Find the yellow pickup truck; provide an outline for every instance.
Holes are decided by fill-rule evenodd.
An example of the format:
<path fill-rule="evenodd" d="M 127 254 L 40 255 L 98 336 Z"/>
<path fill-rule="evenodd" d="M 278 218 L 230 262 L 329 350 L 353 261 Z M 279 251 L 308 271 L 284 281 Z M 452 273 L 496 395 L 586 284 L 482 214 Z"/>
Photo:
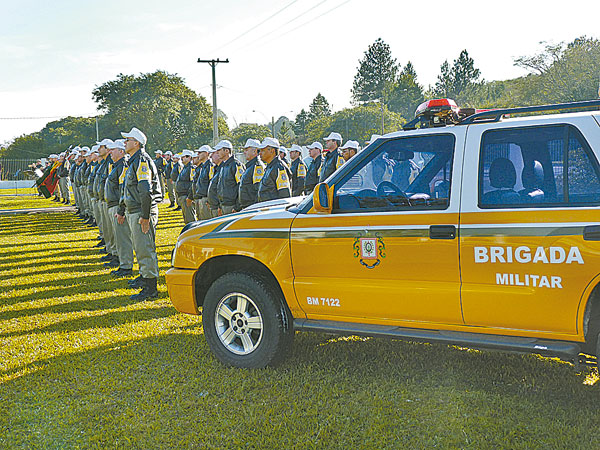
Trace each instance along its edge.
<path fill-rule="evenodd" d="M 385 337 L 554 356 L 571 362 L 593 364 L 600 349 L 600 185 L 600 101 L 488 111 L 462 110 L 450 100 L 427 101 L 403 130 L 376 139 L 317 187 L 311 196 L 257 204 L 241 212 L 187 225 L 179 236 L 166 279 L 171 301 L 180 312 L 202 315 L 204 333 L 211 350 L 221 362 L 237 367 L 256 368 L 280 362 L 290 351 L 296 330 Z"/>

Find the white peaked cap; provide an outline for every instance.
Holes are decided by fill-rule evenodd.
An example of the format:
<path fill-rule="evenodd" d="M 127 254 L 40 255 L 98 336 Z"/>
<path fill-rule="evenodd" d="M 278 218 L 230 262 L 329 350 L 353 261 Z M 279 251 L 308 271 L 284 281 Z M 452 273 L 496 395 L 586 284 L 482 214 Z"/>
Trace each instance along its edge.
<path fill-rule="evenodd" d="M 261 144 L 259 140 L 248 138 L 243 148 L 251 148 L 249 147 L 255 148 L 259 148 Z"/>
<path fill-rule="evenodd" d="M 267 147 L 273 147 L 277 149 L 281 147 L 279 142 L 278 139 L 270 137 L 265 137 L 262 142 L 258 148 L 263 149 Z"/>
<path fill-rule="evenodd" d="M 324 138 L 325 141 L 330 140 L 335 140 L 342 141 L 342 137 L 340 133 L 335 132 L 331 132 L 328 136 Z"/>
<path fill-rule="evenodd" d="M 319 142 L 314 142 L 307 148 L 311 149 L 316 148 L 320 150 L 321 152 L 323 149 L 323 147 L 321 143 Z"/>
<path fill-rule="evenodd" d="M 145 134 L 137 128 L 133 127 L 129 133 L 121 132 L 121 135 L 125 138 L 132 138 L 136 140 L 142 144 L 142 145 L 146 145 L 147 139 Z"/>

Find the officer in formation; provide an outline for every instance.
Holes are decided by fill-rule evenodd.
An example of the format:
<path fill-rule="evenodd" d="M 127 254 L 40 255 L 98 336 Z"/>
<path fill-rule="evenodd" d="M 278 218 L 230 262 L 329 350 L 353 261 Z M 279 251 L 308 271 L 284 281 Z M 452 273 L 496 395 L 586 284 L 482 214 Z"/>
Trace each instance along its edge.
<path fill-rule="evenodd" d="M 240 180 L 238 200 L 239 199 L 240 208 L 243 209 L 250 206 L 258 201 L 258 188 L 264 174 L 265 166 L 263 162 L 258 156 L 259 148 L 261 144 L 258 140 L 252 139 L 248 139 L 244 146 L 244 152 L 246 159 L 245 170 Z"/>
<path fill-rule="evenodd" d="M 291 197 L 291 192 L 290 175 L 289 169 L 279 157 L 280 143 L 276 138 L 272 138 L 266 137 L 260 145 L 260 158 L 266 165 L 265 171 L 258 187 L 258 202 L 260 202 L 282 198 Z"/>
<path fill-rule="evenodd" d="M 325 147 L 323 150 L 323 160 L 319 175 L 319 182 L 323 182 L 340 167 L 344 164 L 344 159 L 340 154 L 338 149 L 342 144 L 342 138 L 340 134 L 333 131 L 330 135 L 325 138 Z"/>
<path fill-rule="evenodd" d="M 312 159 L 307 168 L 307 173 L 305 179 L 305 189 L 304 191 L 307 195 L 313 192 L 315 186 L 319 183 L 319 174 L 322 162 L 322 157 L 323 145 L 319 142 L 314 142 L 308 147 L 309 155 Z"/>
<path fill-rule="evenodd" d="M 165 177 L 164 175 L 166 163 L 162 150 L 158 149 L 155 152 L 155 156 L 154 162 L 158 172 L 159 176 L 159 180 L 161 187 L 161 192 L 163 192 L 163 197 L 165 192 Z"/>
<path fill-rule="evenodd" d="M 181 170 L 175 182 L 175 190 L 178 203 L 182 211 L 184 222 L 186 224 L 196 220 L 195 215 L 195 206 L 193 202 L 193 197 L 190 199 L 190 191 L 192 187 L 192 183 L 194 176 L 194 165 L 192 164 L 192 160 L 195 155 L 192 151 L 186 149 L 181 152 Z"/>
<path fill-rule="evenodd" d="M 292 196 L 302 196 L 305 188 L 305 180 L 307 172 L 306 166 L 301 158 L 302 149 L 298 144 L 293 144 L 289 152 L 291 160 L 290 168 L 291 176 Z"/>
<path fill-rule="evenodd" d="M 171 151 L 165 151 L 164 154 L 165 164 L 163 176 L 165 181 L 166 187 L 168 193 L 168 197 L 170 202 L 169 209 L 177 206 L 175 198 L 173 181 L 171 179 L 171 174 L 173 166 L 174 161 L 171 156 L 173 155 Z"/>
<path fill-rule="evenodd" d="M 172 202 L 176 205 L 175 211 L 177 211 L 182 209 L 181 205 L 178 198 L 176 191 L 176 183 L 180 173 L 183 166 L 182 162 L 179 154 L 173 154 L 172 159 L 172 163 L 170 175 L 170 179 L 173 187 L 174 195 Z"/>
<path fill-rule="evenodd" d="M 342 157 L 343 157 L 344 161 L 345 162 L 346 162 L 355 155 L 357 154 L 360 148 L 358 142 L 354 140 L 348 140 L 345 145 L 340 148 Z"/>
<path fill-rule="evenodd" d="M 194 182 L 194 201 L 196 204 L 197 220 L 206 220 L 212 218 L 211 209 L 208 200 L 208 189 L 215 172 L 215 164 L 212 157 L 215 153 L 214 149 L 207 145 L 204 145 L 197 150 L 200 156 L 199 162 Z"/>
<path fill-rule="evenodd" d="M 139 276 L 128 282 L 130 287 L 141 288 L 140 292 L 131 296 L 131 300 L 147 300 L 157 298 L 158 260 L 156 252 L 156 229 L 158 221 L 158 204 L 163 200 L 159 172 L 153 159 L 146 153 L 145 147 L 147 139 L 143 132 L 134 127 L 129 133 L 121 133 L 123 138 L 118 140 L 104 139 L 92 147 L 77 147 L 72 151 L 73 167 L 69 169 L 78 215 L 91 226 L 98 226 L 99 232 L 97 247 L 101 247 L 100 251 L 106 267 L 115 268 L 110 274 L 117 277 L 131 277 L 133 272 L 134 253 L 139 267 Z"/>

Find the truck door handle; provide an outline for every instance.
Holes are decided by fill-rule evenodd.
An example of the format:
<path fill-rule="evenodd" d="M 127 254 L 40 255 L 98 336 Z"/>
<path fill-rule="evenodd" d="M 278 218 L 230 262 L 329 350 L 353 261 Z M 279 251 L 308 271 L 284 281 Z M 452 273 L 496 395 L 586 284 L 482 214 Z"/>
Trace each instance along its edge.
<path fill-rule="evenodd" d="M 584 227 L 583 232 L 583 239 L 589 241 L 600 241 L 600 225 L 590 225 L 592 226 L 588 226 Z"/>
<path fill-rule="evenodd" d="M 456 227 L 453 225 L 431 225 L 429 229 L 429 235 L 430 239 L 456 239 Z"/>

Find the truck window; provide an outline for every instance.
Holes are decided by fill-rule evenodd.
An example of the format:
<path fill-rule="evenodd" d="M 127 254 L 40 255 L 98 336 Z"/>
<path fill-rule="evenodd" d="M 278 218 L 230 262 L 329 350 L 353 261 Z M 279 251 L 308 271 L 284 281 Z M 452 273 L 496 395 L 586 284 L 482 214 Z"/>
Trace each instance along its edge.
<path fill-rule="evenodd" d="M 578 130 L 571 125 L 558 125 L 521 128 L 511 128 L 487 131 L 483 135 L 480 153 L 479 176 L 479 206 L 483 208 L 543 207 L 570 205 L 598 204 L 600 200 L 600 180 L 597 159 Z"/>
<path fill-rule="evenodd" d="M 336 188 L 334 199 L 334 212 L 357 212 L 411 209 L 446 209 L 449 203 L 455 139 L 452 134 L 436 134 L 436 135 L 401 138 L 384 143 L 366 160 L 346 176 Z"/>

